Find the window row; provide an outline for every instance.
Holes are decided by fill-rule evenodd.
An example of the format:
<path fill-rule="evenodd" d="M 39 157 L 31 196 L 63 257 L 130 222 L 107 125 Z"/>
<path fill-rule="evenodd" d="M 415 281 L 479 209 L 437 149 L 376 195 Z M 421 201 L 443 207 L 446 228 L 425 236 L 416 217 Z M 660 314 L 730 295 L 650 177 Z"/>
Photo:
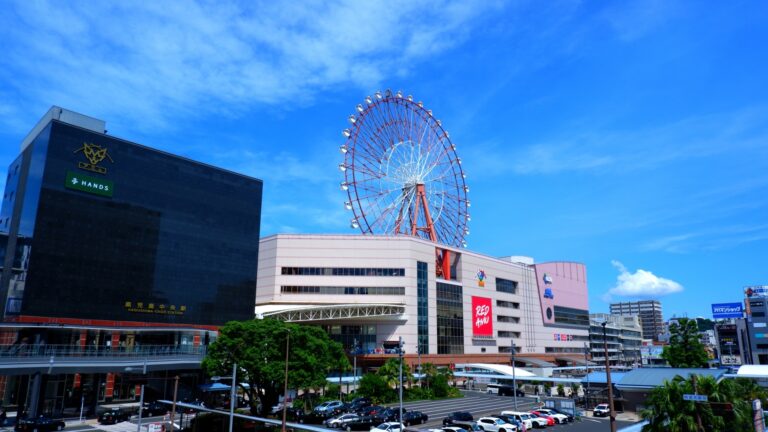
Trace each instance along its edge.
<path fill-rule="evenodd" d="M 518 283 L 519 282 L 504 279 L 500 278 L 496 278 L 496 291 L 514 294 L 516 294 Z"/>
<path fill-rule="evenodd" d="M 298 275 L 321 276 L 405 276 L 405 268 L 348 268 L 326 267 L 281 267 L 281 275 Z"/>
<path fill-rule="evenodd" d="M 589 312 L 586 310 L 558 306 L 554 306 L 555 323 L 572 325 L 577 326 L 590 327 Z"/>
<path fill-rule="evenodd" d="M 509 331 L 497 331 L 497 335 L 498 337 L 511 338 L 518 338 L 521 336 L 521 332 Z"/>
<path fill-rule="evenodd" d="M 499 307 L 506 308 L 519 309 L 520 305 L 519 303 L 500 300 L 496 300 L 496 306 Z"/>
<path fill-rule="evenodd" d="M 521 318 L 517 317 L 507 316 L 502 315 L 498 315 L 497 318 L 497 322 L 508 323 L 519 323 Z"/>
<path fill-rule="evenodd" d="M 545 353 L 578 353 L 583 354 L 585 349 L 581 348 L 567 347 L 545 347 Z"/>
<path fill-rule="evenodd" d="M 405 287 L 347 287 L 325 286 L 281 286 L 281 293 L 292 294 L 305 294 L 342 295 L 405 295 Z"/>

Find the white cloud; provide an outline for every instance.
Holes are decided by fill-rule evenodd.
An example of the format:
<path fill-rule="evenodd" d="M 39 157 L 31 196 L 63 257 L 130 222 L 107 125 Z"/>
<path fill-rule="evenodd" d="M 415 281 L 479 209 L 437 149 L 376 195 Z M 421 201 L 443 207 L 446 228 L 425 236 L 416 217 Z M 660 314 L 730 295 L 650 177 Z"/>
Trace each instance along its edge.
<path fill-rule="evenodd" d="M 177 114 L 188 117 L 226 109 L 224 114 L 237 113 L 253 105 L 264 104 L 280 107 L 310 103 L 317 93 L 337 85 L 360 87 L 364 92 L 375 90 L 386 78 L 418 66 L 420 62 L 461 43 L 477 25 L 478 18 L 498 5 L 493 2 L 475 2 L 466 7 L 437 0 L 424 2 L 401 0 L 378 2 L 347 0 L 332 2 L 248 2 L 238 5 L 213 2 L 73 2 L 65 4 L 43 1 L 21 1 L 11 5 L 0 19 L 0 36 L 5 41 L 0 63 L 0 78 L 31 101 L 42 100 L 105 117 L 139 121 L 150 128 L 164 125 Z"/>
<path fill-rule="evenodd" d="M 683 291 L 683 286 L 672 280 L 656 276 L 652 272 L 638 268 L 634 273 L 630 273 L 624 265 L 620 261 L 613 260 L 612 265 L 618 269 L 620 273 L 617 278 L 616 285 L 608 291 L 608 298 L 615 296 L 639 298 L 655 298 Z"/>

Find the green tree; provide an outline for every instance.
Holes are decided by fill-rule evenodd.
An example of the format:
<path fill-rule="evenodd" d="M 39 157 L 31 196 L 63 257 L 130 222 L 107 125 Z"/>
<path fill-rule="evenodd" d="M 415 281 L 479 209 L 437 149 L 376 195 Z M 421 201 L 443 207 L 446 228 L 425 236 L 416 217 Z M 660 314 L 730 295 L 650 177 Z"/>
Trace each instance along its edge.
<path fill-rule="evenodd" d="M 395 393 L 383 377 L 377 374 L 367 373 L 360 378 L 357 394 L 371 398 L 376 403 L 387 403 L 395 400 Z"/>
<path fill-rule="evenodd" d="M 290 349 L 288 365 L 288 386 L 294 389 L 303 389 L 323 387 L 326 383 L 327 371 L 338 367 L 344 361 L 348 361 L 341 345 L 330 339 L 325 331 L 315 326 L 293 324 L 271 319 L 262 320 L 232 321 L 221 328 L 219 336 L 208 348 L 208 353 L 202 364 L 203 370 L 210 375 L 231 376 L 233 364 L 237 363 L 237 381 L 249 397 L 251 413 L 256 413 L 260 401 L 263 413 L 275 405 L 283 391 L 286 345 L 287 339 L 290 332 Z M 249 386 L 241 386 L 245 382 Z"/>
<path fill-rule="evenodd" d="M 426 384 L 426 386 L 429 390 L 431 381 L 438 373 L 438 368 L 432 363 L 427 362 L 429 363 L 425 363 L 421 366 L 421 370 L 424 376 L 423 379 Z"/>
<path fill-rule="evenodd" d="M 383 378 L 390 387 L 397 387 L 399 382 L 400 364 L 400 358 L 390 358 L 378 369 L 377 374 Z M 404 384 L 408 383 L 412 378 L 410 368 L 404 361 L 402 366 L 403 382 Z"/>
<path fill-rule="evenodd" d="M 641 412 L 641 416 L 650 423 L 643 428 L 643 432 L 699 432 L 696 415 L 700 417 L 704 432 L 749 431 L 753 430 L 751 417 L 752 413 L 751 400 L 755 398 L 764 399 L 766 395 L 753 381 L 742 379 L 725 379 L 718 382 L 711 376 L 697 376 L 696 393 L 708 396 L 709 403 L 697 403 L 683 400 L 683 395 L 695 393 L 692 378 L 687 379 L 677 376 L 672 380 L 653 390 L 646 401 L 646 409 Z M 726 403 L 733 410 L 725 410 Z"/>
<path fill-rule="evenodd" d="M 671 367 L 678 368 L 686 368 L 707 367 L 707 363 L 708 357 L 704 345 L 700 342 L 698 328 L 695 320 L 691 320 L 686 318 L 679 318 L 677 322 L 673 322 L 670 326 L 670 341 L 668 346 L 665 346 L 661 357 L 667 361 Z"/>

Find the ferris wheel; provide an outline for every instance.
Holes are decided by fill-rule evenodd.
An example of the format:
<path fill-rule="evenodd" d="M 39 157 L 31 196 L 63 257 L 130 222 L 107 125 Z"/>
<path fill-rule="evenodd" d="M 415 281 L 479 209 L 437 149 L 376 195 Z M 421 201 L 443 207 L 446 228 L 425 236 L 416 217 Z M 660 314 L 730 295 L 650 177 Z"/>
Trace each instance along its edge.
<path fill-rule="evenodd" d="M 345 158 L 338 168 L 345 174 L 340 188 L 347 193 L 345 208 L 353 213 L 350 224 L 353 229 L 359 229 L 365 234 L 410 235 L 457 247 L 466 247 L 465 237 L 470 233 L 468 228 L 470 200 L 466 197 L 469 191 L 456 149 L 440 121 L 434 117 L 431 110 L 425 109 L 422 102 L 414 102 L 413 97 L 386 90 L 365 98 L 365 103 L 356 106 L 357 113 L 349 116 L 350 127 L 342 132 L 347 141 L 339 147 Z"/>

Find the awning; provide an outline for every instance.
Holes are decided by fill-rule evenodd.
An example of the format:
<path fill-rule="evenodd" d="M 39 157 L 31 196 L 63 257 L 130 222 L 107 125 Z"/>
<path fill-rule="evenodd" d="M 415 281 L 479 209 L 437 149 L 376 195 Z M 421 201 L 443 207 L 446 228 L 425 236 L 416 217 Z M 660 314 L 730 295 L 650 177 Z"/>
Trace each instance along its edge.
<path fill-rule="evenodd" d="M 516 363 L 520 362 L 537 367 L 543 368 L 556 367 L 557 365 L 547 361 L 536 358 L 516 357 L 515 361 Z"/>
<path fill-rule="evenodd" d="M 204 384 L 199 386 L 200 390 L 204 392 L 225 391 L 229 391 L 231 388 L 231 386 L 218 382 L 212 382 L 214 383 Z"/>

